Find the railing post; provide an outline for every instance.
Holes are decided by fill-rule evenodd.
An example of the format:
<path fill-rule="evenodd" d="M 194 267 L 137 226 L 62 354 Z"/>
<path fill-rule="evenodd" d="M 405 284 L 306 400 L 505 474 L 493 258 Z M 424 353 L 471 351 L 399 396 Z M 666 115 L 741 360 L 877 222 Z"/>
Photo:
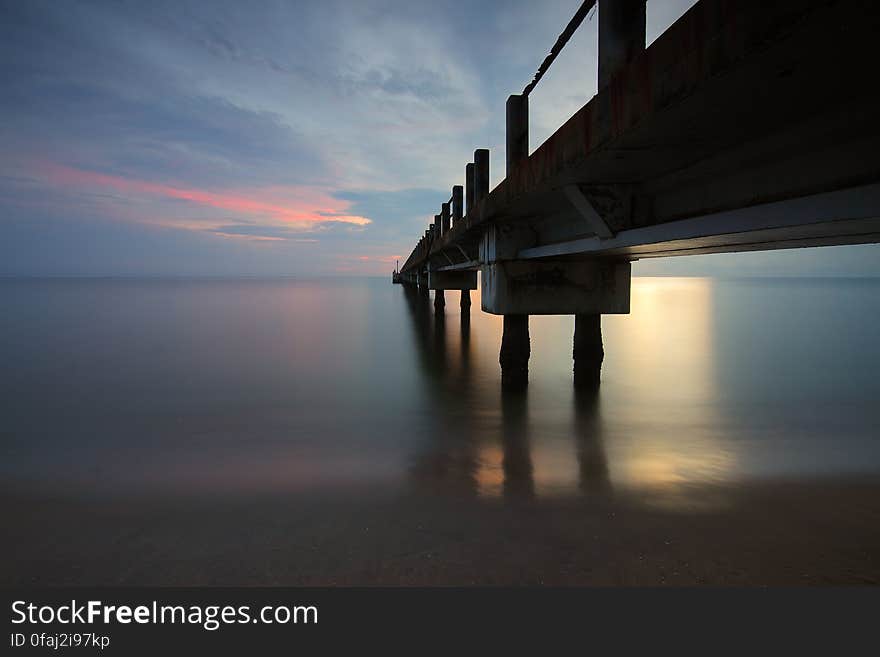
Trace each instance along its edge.
<path fill-rule="evenodd" d="M 603 89 L 611 80 L 615 74 L 635 58 L 637 54 L 645 49 L 646 29 L 646 0 L 599 0 L 598 51 L 598 88 Z"/>
<path fill-rule="evenodd" d="M 508 178 L 518 163 L 528 157 L 528 131 L 529 125 L 528 96 L 522 95 L 512 95 L 507 99 L 506 108 L 506 174 Z"/>
<path fill-rule="evenodd" d="M 474 153 L 474 205 L 482 201 L 489 194 L 489 183 L 490 179 L 489 170 L 489 149 L 477 149 Z"/>
<path fill-rule="evenodd" d="M 440 222 L 441 230 L 441 234 L 444 235 L 449 231 L 450 227 L 450 202 L 444 202 L 441 206 L 441 224 Z"/>
<path fill-rule="evenodd" d="M 458 185 L 452 188 L 452 227 L 456 226 L 461 220 L 463 216 L 463 190 L 462 186 Z"/>
<path fill-rule="evenodd" d="M 465 214 L 468 215 L 473 210 L 474 204 L 474 182 L 475 168 L 473 163 L 469 163 L 466 165 L 465 186 L 465 201 L 466 205 L 465 210 Z"/>

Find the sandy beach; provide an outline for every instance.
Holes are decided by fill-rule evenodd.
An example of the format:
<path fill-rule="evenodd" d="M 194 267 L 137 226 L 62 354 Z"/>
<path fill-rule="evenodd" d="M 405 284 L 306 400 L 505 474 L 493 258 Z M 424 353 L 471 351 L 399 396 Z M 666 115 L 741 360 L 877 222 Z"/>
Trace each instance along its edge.
<path fill-rule="evenodd" d="M 6 490 L 1 582 L 5 585 L 254 585 L 522 585 L 655 586 L 880 585 L 880 479 L 853 480 L 798 481 L 694 488 L 673 499 L 648 491 L 620 491 L 557 499 L 532 499 L 515 495 L 492 500 L 437 491 L 356 490 L 315 495 L 218 498 L 118 498 L 111 500 L 42 497 Z"/>

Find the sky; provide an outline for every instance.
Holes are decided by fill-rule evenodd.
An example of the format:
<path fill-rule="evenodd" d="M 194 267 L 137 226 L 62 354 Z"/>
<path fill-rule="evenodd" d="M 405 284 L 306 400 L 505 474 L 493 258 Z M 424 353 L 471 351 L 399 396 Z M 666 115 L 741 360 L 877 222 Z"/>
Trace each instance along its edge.
<path fill-rule="evenodd" d="M 454 184 L 460 184 L 475 148 L 490 148 L 492 186 L 500 182 L 504 153 L 504 106 L 507 95 L 521 91 L 581 0 L 518 0 L 475 2 L 456 0 L 321 0 L 316 2 L 213 0 L 0 0 L 0 275 L 146 275 L 151 276 L 388 275 L 397 259 L 404 260 Z M 674 258 L 636 262 L 635 274 L 880 275 L 880 252 L 874 245 L 763 253 Z M 592 13 L 530 97 L 530 142 L 533 150 L 596 92 L 596 15 Z M 651 0 L 648 4 L 649 43 L 692 4 L 694 0 Z"/>

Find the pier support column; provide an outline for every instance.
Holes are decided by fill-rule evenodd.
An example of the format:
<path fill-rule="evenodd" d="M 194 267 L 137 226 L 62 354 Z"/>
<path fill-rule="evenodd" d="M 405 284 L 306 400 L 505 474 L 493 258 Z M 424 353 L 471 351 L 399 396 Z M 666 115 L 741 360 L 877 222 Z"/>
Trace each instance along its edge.
<path fill-rule="evenodd" d="M 503 316 L 503 333 L 499 360 L 502 372 L 502 387 L 509 390 L 524 389 L 528 383 L 528 363 L 530 355 L 529 319 L 528 315 L 515 314 L 508 314 Z"/>
<path fill-rule="evenodd" d="M 430 289 L 435 290 L 465 290 L 476 289 L 477 285 L 477 271 L 445 271 L 429 270 L 427 284 Z"/>
<path fill-rule="evenodd" d="M 434 305 L 435 311 L 439 313 L 444 311 L 445 307 L 445 295 L 444 290 L 440 289 L 435 290 Z"/>
<path fill-rule="evenodd" d="M 599 386 L 601 367 L 604 357 L 601 330 L 601 314 L 576 314 L 575 319 L 575 325 L 573 345 L 574 373 L 574 386 L 580 388 L 590 388 Z"/>
<path fill-rule="evenodd" d="M 465 308 L 469 309 L 471 307 L 471 303 L 470 290 L 468 289 L 462 289 L 461 292 L 460 307 L 464 309 Z"/>

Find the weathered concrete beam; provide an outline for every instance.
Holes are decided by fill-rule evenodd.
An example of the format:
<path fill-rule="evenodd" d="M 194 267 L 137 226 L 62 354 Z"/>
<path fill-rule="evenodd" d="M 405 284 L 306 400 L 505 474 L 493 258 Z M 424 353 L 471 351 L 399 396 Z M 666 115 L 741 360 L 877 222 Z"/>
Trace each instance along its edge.
<path fill-rule="evenodd" d="M 473 271 L 475 272 L 479 270 L 482 264 L 479 260 L 469 260 L 451 265 L 439 265 L 436 269 L 436 271 Z"/>
<path fill-rule="evenodd" d="M 482 310 L 494 314 L 556 315 L 563 314 L 628 314 L 630 307 L 630 288 L 631 268 L 629 262 L 593 260 L 589 261 L 509 261 L 483 265 L 481 281 Z"/>
<path fill-rule="evenodd" d="M 477 271 L 437 271 L 432 269 L 428 273 L 428 287 L 432 290 L 473 290 L 477 289 Z"/>
<path fill-rule="evenodd" d="M 851 188 L 747 207 L 623 231 L 610 238 L 588 237 L 557 241 L 551 244 L 523 247 L 516 254 L 517 259 L 554 258 L 577 254 L 627 256 L 638 258 L 772 249 L 839 244 L 880 242 L 880 182 Z"/>

